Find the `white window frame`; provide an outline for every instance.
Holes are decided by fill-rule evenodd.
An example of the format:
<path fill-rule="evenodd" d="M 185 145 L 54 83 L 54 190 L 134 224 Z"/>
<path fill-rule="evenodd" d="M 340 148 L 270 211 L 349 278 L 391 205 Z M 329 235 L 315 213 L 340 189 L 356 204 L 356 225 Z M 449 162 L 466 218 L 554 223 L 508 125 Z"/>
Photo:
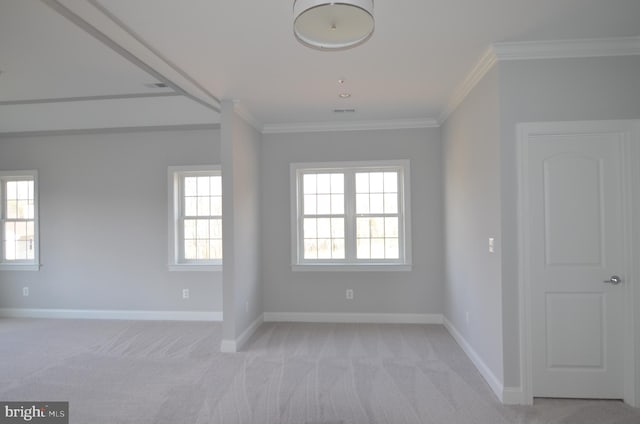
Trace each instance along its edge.
<path fill-rule="evenodd" d="M 168 184 L 169 190 L 168 197 L 169 201 L 168 204 L 169 264 L 169 271 L 210 271 L 217 272 L 222 270 L 222 259 L 218 260 L 212 260 L 188 261 L 184 260 L 183 249 L 183 237 L 180 223 L 183 204 L 183 190 L 181 182 L 185 176 L 196 175 L 214 175 L 221 176 L 221 167 L 218 165 L 198 165 L 194 166 L 168 166 Z"/>
<path fill-rule="evenodd" d="M 408 271 L 412 270 L 411 231 L 410 178 L 410 160 L 389 160 L 381 161 L 303 163 L 290 163 L 291 230 L 291 265 L 293 271 Z M 399 239 L 400 259 L 396 260 L 364 259 L 356 259 L 355 254 L 356 233 L 355 190 L 355 182 L 350 179 L 347 174 L 355 175 L 356 172 L 371 172 L 389 170 L 398 171 L 399 221 Z M 308 171 L 329 172 L 345 172 L 345 209 L 344 213 L 345 221 L 345 259 L 304 259 L 303 230 L 303 210 L 302 175 Z"/>
<path fill-rule="evenodd" d="M 24 170 L 22 171 L 0 171 L 0 267 L 0 271 L 39 271 L 40 267 L 39 257 L 39 204 L 38 181 L 38 174 L 37 170 Z M 11 181 L 18 181 L 20 180 L 33 180 L 34 186 L 34 259 L 9 261 L 5 260 L 4 243 L 4 225 L 6 218 L 6 205 L 5 192 L 6 182 Z"/>

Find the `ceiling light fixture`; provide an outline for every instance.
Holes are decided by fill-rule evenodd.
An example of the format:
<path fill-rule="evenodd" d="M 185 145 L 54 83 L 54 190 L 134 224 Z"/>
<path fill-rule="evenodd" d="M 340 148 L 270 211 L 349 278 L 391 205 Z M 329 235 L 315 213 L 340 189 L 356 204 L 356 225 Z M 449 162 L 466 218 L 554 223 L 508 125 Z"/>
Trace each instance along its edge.
<path fill-rule="evenodd" d="M 340 93 L 339 96 L 340 98 L 345 99 L 352 97 L 350 93 Z"/>
<path fill-rule="evenodd" d="M 317 0 L 295 0 L 293 9 L 294 19 L 294 34 L 301 43 L 307 46 L 323 50 L 342 50 L 357 46 L 370 38 L 374 30 L 373 0 L 343 0 L 338 2 Z"/>

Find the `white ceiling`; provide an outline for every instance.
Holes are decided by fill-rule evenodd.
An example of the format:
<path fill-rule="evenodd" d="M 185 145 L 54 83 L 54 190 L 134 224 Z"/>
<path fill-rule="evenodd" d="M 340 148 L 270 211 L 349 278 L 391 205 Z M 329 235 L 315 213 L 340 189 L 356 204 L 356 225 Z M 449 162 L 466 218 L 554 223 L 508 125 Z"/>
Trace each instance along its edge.
<path fill-rule="evenodd" d="M 427 120 L 439 117 L 461 82 L 492 43 L 640 36 L 640 0 L 459 0 L 437 1 L 413 0 L 379 0 L 375 2 L 376 32 L 368 42 L 351 50 L 332 52 L 315 51 L 299 44 L 292 33 L 292 0 L 43 0 L 0 0 L 0 114 L 0 132 L 8 130 L 3 108 L 22 106 L 13 114 L 29 114 L 34 108 L 1 102 L 36 99 L 163 93 L 175 94 L 161 98 L 143 97 L 156 108 L 134 108 L 142 125 L 218 122 L 217 114 L 201 102 L 215 109 L 217 99 L 236 99 L 253 116 L 258 126 L 336 121 Z M 109 47 L 76 25 L 80 20 L 61 16 L 60 9 L 69 10 L 114 41 Z M 149 89 L 143 84 L 169 80 L 171 89 Z M 188 99 L 177 93 L 201 100 L 190 108 L 173 105 Z M 135 65 L 113 46 L 124 48 L 140 61 Z M 89 119 L 86 112 L 77 118 L 99 128 L 101 119 Z M 334 114 L 334 108 L 356 108 L 356 114 Z M 58 111 L 71 103 L 46 103 Z M 347 101 L 337 97 L 342 90 L 353 94 Z M 135 126 L 136 114 L 121 126 Z M 133 99 L 108 99 L 113 105 Z M 115 117 L 103 127 L 119 126 Z M 142 61 L 154 70 L 138 67 Z M 65 125 L 74 127 L 72 117 Z M 343 87 L 336 81 L 345 78 Z M 21 130 L 15 124 L 11 131 Z"/>

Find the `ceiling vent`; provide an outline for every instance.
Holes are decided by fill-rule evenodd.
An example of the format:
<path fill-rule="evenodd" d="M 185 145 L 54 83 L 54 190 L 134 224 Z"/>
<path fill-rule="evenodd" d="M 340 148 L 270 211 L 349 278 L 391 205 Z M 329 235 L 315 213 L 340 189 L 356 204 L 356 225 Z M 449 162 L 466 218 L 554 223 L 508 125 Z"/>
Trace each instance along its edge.
<path fill-rule="evenodd" d="M 161 82 L 156 82 L 158 83 L 150 83 L 144 84 L 146 87 L 151 88 L 166 88 L 169 86 L 165 83 Z"/>
<path fill-rule="evenodd" d="M 336 113 L 354 113 L 355 111 L 355 109 L 334 109 L 333 112 Z"/>

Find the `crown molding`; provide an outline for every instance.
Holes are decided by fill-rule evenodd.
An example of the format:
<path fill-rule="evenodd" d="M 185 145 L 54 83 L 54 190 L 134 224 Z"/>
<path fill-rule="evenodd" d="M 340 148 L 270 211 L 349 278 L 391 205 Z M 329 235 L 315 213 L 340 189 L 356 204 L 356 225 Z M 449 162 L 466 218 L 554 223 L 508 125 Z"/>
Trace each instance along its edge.
<path fill-rule="evenodd" d="M 624 56 L 640 55 L 640 36 L 624 37 L 594 39 L 560 40 L 520 42 L 500 42 L 491 44 L 454 92 L 438 119 L 438 124 L 443 124 L 451 114 L 463 101 L 478 83 L 492 68 L 497 62 L 515 60 L 552 59 Z"/>
<path fill-rule="evenodd" d="M 575 58 L 640 55 L 640 36 L 635 37 L 625 37 L 594 39 L 562 40 L 523 42 L 506 42 L 494 43 L 491 47 L 498 61 L 517 60 Z"/>
<path fill-rule="evenodd" d="M 443 110 L 438 119 L 438 123 L 440 124 L 444 123 L 449 116 L 462 102 L 484 76 L 490 71 L 497 61 L 497 57 L 491 45 L 476 63 L 457 88 Z"/>
<path fill-rule="evenodd" d="M 234 107 L 234 111 L 247 123 L 254 128 L 257 132 L 262 132 L 263 125 L 256 119 L 246 107 L 237 100 L 233 100 Z"/>
<path fill-rule="evenodd" d="M 422 118 L 418 119 L 406 119 L 366 121 L 334 122 L 318 122 L 271 124 L 265 124 L 262 128 L 262 134 L 294 133 L 313 132 L 357 131 L 364 130 L 381 130 L 404 129 L 427 128 L 434 128 L 439 126 L 438 120 L 429 118 Z"/>

